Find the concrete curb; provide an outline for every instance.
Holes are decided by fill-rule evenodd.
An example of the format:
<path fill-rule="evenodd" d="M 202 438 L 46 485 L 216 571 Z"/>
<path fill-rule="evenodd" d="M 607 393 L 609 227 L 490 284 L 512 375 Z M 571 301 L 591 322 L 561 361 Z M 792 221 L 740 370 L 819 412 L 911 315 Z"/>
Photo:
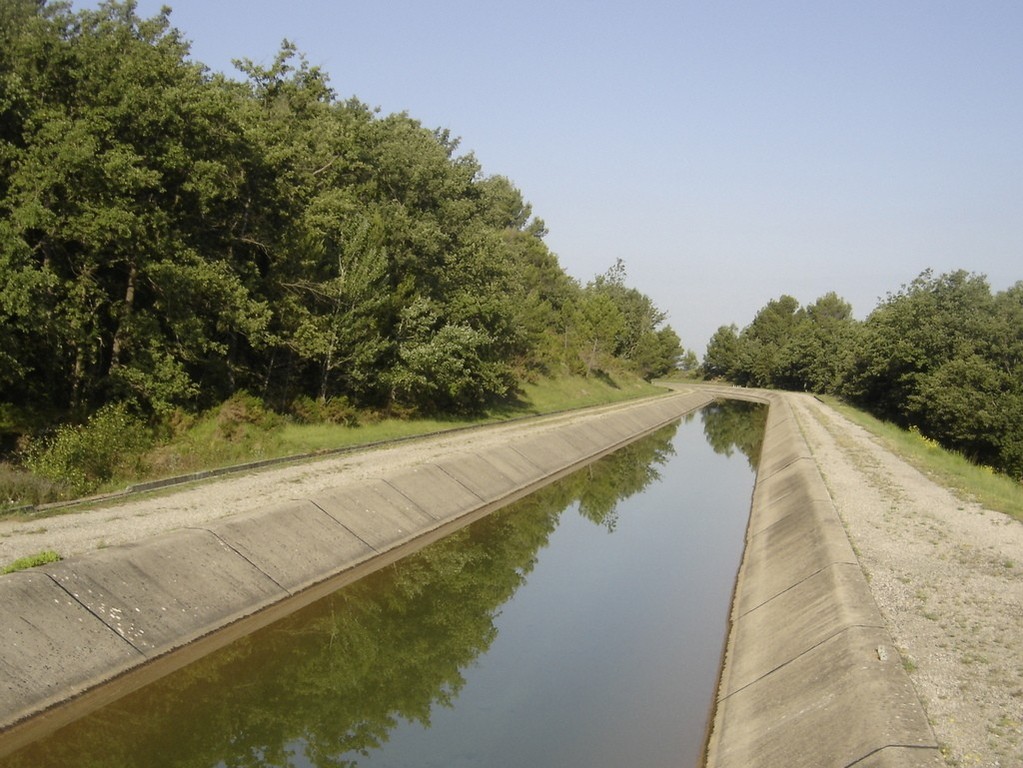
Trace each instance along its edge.
<path fill-rule="evenodd" d="M 201 529 L 180 530 L 142 542 L 107 549 L 0 578 L 0 605 L 4 605 L 4 620 L 0 625 L 0 730 L 6 730 L 46 710 L 47 729 L 53 729 L 82 713 L 60 705 L 81 696 L 120 676 L 162 663 L 189 644 L 207 645 L 282 606 L 285 601 L 312 600 L 341 578 L 353 578 L 381 566 L 711 402 L 715 395 L 702 391 L 668 395 L 607 410 L 601 407 L 581 421 L 488 450 L 396 472 L 347 489 L 222 519 Z"/>
<path fill-rule="evenodd" d="M 820 473 L 783 394 L 745 392 L 740 397 L 769 403 L 768 421 L 753 498 L 745 552 L 737 581 L 729 634 L 706 756 L 707 768 L 888 766 L 902 768 L 945 765 L 919 700 L 881 618 Z"/>

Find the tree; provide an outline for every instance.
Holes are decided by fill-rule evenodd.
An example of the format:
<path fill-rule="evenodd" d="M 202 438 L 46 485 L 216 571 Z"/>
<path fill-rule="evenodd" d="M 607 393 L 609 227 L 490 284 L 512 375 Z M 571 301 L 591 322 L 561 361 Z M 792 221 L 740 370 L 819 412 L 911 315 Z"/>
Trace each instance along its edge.
<path fill-rule="evenodd" d="M 744 385 L 824 392 L 835 392 L 841 387 L 853 353 L 859 323 L 852 317 L 852 306 L 831 291 L 804 309 L 794 297 L 786 295 L 769 302 L 740 333 L 734 325 L 720 327 L 709 342 L 703 365 L 705 375 L 722 377 Z"/>
<path fill-rule="evenodd" d="M 948 360 L 921 377 L 914 392 L 910 394 L 904 409 L 924 433 L 961 452 L 973 461 L 994 466 L 1001 464 L 998 454 L 1003 431 L 1008 425 L 1000 405 L 1006 389 L 1006 381 L 989 361 L 977 355 Z"/>
<path fill-rule="evenodd" d="M 1023 290 L 1018 285 L 994 297 L 984 277 L 961 270 L 935 277 L 929 270 L 888 298 L 867 318 L 854 369 L 847 385 L 847 392 L 868 409 L 903 426 L 912 426 L 945 446 L 1018 477 L 1023 473 L 1019 436 L 1023 417 L 1021 389 L 1021 328 Z"/>
<path fill-rule="evenodd" d="M 722 378 L 734 381 L 739 376 L 740 356 L 740 344 L 737 325 L 732 324 L 727 326 L 720 326 L 710 339 L 707 346 L 702 363 L 703 375 L 709 378 Z"/>
<path fill-rule="evenodd" d="M 628 368 L 647 379 L 663 375 L 675 369 L 684 351 L 679 338 L 670 326 L 663 326 L 666 316 L 648 296 L 633 288 L 626 286 L 626 269 L 623 259 L 617 259 L 615 264 L 603 274 L 596 277 L 587 287 L 586 292 L 606 296 L 617 310 L 613 341 L 610 345 L 603 343 L 606 352 L 621 361 Z M 591 346 L 590 357 L 595 352 Z M 591 334 L 593 326 L 589 324 Z"/>
<path fill-rule="evenodd" d="M 898 292 L 889 294 L 862 324 L 853 318 L 851 306 L 832 291 L 803 309 L 790 295 L 768 303 L 741 333 L 733 326 L 721 326 L 710 340 L 703 363 L 704 375 L 724 377 L 737 383 L 844 395 L 884 419 L 912 428 L 971 459 L 1023 478 L 1023 282 L 993 296 L 985 277 L 962 270 L 936 276 L 928 269 Z"/>
<path fill-rule="evenodd" d="M 590 286 L 583 294 L 579 302 L 576 324 L 582 345 L 580 351 L 587 377 L 597 371 L 604 371 L 610 363 L 617 340 L 625 324 L 621 311 L 608 293 Z"/>
<path fill-rule="evenodd" d="M 1001 414 L 1000 427 L 994 436 L 998 443 L 999 467 L 1018 480 L 1023 480 L 1023 282 L 1019 282 L 994 297 L 995 322 L 990 339 L 989 359 L 998 372 L 1003 382 L 1002 391 L 995 404 Z"/>
<path fill-rule="evenodd" d="M 781 350 L 776 383 L 784 388 L 830 394 L 838 392 L 852 363 L 859 327 L 852 315 L 851 305 L 831 291 L 798 313 L 798 321 Z"/>
<path fill-rule="evenodd" d="M 331 250 L 336 254 L 336 270 L 316 281 L 297 276 L 288 286 L 300 294 L 294 304 L 294 329 L 290 345 L 302 360 L 318 361 L 319 372 L 317 394 L 320 402 L 338 394 L 364 403 L 378 400 L 379 372 L 391 353 L 392 345 L 386 336 L 387 294 L 387 258 L 379 233 L 381 226 L 378 216 L 367 221 L 357 214 L 333 221 L 339 231 L 332 236 L 323 231 L 324 240 L 332 244 Z M 353 220 L 358 222 L 357 229 L 348 237 L 344 232 Z M 325 201 L 319 200 L 310 207 L 318 210 Z"/>
<path fill-rule="evenodd" d="M 392 390 L 391 398 L 393 403 L 422 412 L 450 411 L 476 413 L 496 398 L 507 395 L 513 383 L 508 367 L 499 360 L 491 360 L 488 349 L 494 341 L 487 333 L 464 324 L 444 321 L 435 305 L 425 299 L 417 299 L 403 311 L 399 335 L 398 362 L 386 376 Z"/>
<path fill-rule="evenodd" d="M 635 369 L 644 379 L 649 380 L 667 375 L 675 371 L 680 367 L 684 355 L 680 337 L 669 325 L 655 331 L 644 333 L 639 339 L 629 359 Z"/>
<path fill-rule="evenodd" d="M 341 398 L 357 406 L 415 411 L 475 411 L 512 393 L 520 379 L 568 367 L 581 372 L 625 368 L 650 377 L 670 371 L 683 352 L 678 338 L 649 298 L 627 285 L 621 260 L 585 288 L 565 273 L 543 241 L 547 228 L 507 177 L 483 175 L 480 163 L 447 130 L 427 128 L 406 113 L 382 116 L 355 99 L 339 102 L 327 76 L 285 39 L 270 66 L 239 60 L 240 83 L 214 74 L 190 59 L 188 43 L 171 24 L 168 8 L 147 20 L 132 0 L 111 0 L 75 13 L 64 3 L 10 0 L 0 5 L 0 382 L 5 418 L 45 424 L 82 423 L 106 403 L 122 403 L 157 422 L 177 409 L 201 410 L 245 390 L 279 410 L 311 398 Z"/>
<path fill-rule="evenodd" d="M 31 60 L 36 69 L 25 72 L 25 82 L 36 98 L 2 207 L 11 223 L 4 236 L 2 268 L 22 296 L 8 305 L 13 328 L 33 337 L 14 339 L 24 373 L 48 382 L 48 405 L 60 409 L 89 409 L 112 397 L 135 397 L 157 409 L 189 400 L 196 394 L 196 367 L 224 354 L 242 336 L 255 340 L 265 327 L 265 306 L 251 296 L 229 261 L 209 258 L 216 251 L 210 237 L 243 169 L 238 161 L 245 147 L 229 100 L 209 82 L 200 66 L 187 61 L 188 47 L 169 23 L 166 10 L 150 20 L 137 17 L 133 3 L 106 2 L 97 9 L 72 16 L 56 6 L 52 17 L 40 16 L 35 35 L 46 50 Z"/>
<path fill-rule="evenodd" d="M 906 425 L 914 423 L 923 415 L 922 402 L 918 397 L 920 381 L 953 359 L 965 359 L 977 352 L 986 329 L 991 329 L 991 294 L 984 277 L 959 271 L 935 278 L 930 271 L 926 271 L 896 294 L 891 294 L 867 318 L 852 371 L 846 389 L 847 393 L 885 417 Z"/>
<path fill-rule="evenodd" d="M 512 319 L 522 346 L 514 359 L 526 377 L 533 372 L 548 373 L 567 361 L 570 345 L 569 340 L 573 327 L 572 313 L 581 293 L 579 285 L 562 270 L 556 257 L 528 225 L 525 230 L 504 229 L 502 238 L 504 259 L 507 267 L 507 296 L 513 315 Z"/>

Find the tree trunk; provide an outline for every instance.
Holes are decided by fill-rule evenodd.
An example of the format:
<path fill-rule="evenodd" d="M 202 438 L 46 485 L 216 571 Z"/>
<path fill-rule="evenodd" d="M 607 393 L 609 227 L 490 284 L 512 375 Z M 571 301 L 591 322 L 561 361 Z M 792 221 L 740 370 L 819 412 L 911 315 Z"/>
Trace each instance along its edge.
<path fill-rule="evenodd" d="M 127 284 L 125 291 L 124 304 L 119 323 L 112 342 L 111 361 L 111 370 L 119 366 L 122 352 L 125 346 L 127 331 L 132 316 L 138 273 L 137 263 L 132 259 L 130 263 Z"/>

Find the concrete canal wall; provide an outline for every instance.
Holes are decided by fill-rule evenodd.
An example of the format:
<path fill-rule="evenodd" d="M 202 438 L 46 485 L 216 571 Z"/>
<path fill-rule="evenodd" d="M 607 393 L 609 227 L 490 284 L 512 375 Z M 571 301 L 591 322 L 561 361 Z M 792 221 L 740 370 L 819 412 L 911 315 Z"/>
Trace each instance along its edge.
<path fill-rule="evenodd" d="M 103 684 L 117 678 L 122 693 L 159 674 L 161 669 L 182 665 L 181 656 L 205 652 L 276 617 L 275 613 L 309 602 L 589 463 L 712 401 L 713 393 L 678 393 L 598 412 L 485 452 L 465 454 L 395 472 L 353 487 L 217 520 L 206 527 L 178 530 L 146 541 L 106 549 L 0 578 L 0 730 L 48 709 L 45 715 L 14 731 L 52 730 L 108 697 L 119 695 Z"/>
<path fill-rule="evenodd" d="M 741 391 L 721 394 L 770 403 L 766 433 L 753 498 L 745 552 L 736 585 L 730 630 L 706 757 L 707 768 L 845 768 L 849 766 L 907 768 L 944 765 L 930 725 L 884 624 L 826 487 L 783 394 Z"/>

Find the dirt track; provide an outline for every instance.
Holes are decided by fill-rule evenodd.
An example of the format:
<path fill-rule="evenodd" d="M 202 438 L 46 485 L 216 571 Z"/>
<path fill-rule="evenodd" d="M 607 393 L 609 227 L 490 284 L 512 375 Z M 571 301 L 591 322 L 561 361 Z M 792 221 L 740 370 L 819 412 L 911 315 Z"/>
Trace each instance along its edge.
<path fill-rule="evenodd" d="M 881 447 L 870 435 L 809 396 L 792 395 L 792 405 L 849 534 L 876 599 L 932 723 L 950 766 L 1023 766 L 1023 524 L 960 500 Z M 464 433 L 412 441 L 395 446 L 235 476 L 106 506 L 28 522 L 0 521 L 0 564 L 51 548 L 66 557 L 206 522 L 222 516 L 296 498 L 373 476 L 385 469 L 406 466 L 457 451 L 502 443 L 523 430 L 544 430 L 575 417 L 563 415 L 537 421 L 488 427 Z"/>

